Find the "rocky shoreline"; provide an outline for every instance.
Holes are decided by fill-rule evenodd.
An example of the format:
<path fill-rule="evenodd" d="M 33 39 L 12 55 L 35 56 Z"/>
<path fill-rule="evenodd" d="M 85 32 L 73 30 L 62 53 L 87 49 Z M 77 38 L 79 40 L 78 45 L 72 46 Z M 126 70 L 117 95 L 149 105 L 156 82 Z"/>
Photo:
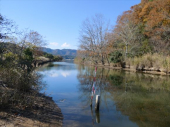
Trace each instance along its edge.
<path fill-rule="evenodd" d="M 28 101 L 28 104 L 22 104 L 18 103 L 21 101 L 18 101 L 16 105 L 3 107 L 0 108 L 0 126 L 9 127 L 57 127 L 61 127 L 62 125 L 63 116 L 60 109 L 52 99 L 51 97 L 46 96 L 43 94 L 34 91 L 30 92 L 32 93 L 26 93 L 23 95 L 23 93 L 20 93 L 21 97 L 22 96 L 25 96 Z M 29 102 L 30 100 L 32 104 L 30 105 L 29 106 Z M 1 91 L 3 89 L 5 89 L 1 87 Z M 9 93 L 11 90 L 8 89 Z M 33 94 L 32 92 L 33 92 L 35 93 Z"/>

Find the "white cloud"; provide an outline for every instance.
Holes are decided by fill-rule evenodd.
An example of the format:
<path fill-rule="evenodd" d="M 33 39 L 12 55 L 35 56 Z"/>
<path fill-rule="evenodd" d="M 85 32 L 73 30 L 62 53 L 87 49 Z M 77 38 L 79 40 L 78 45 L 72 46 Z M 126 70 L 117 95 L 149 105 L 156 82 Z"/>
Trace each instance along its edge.
<path fill-rule="evenodd" d="M 68 72 L 61 72 L 61 75 L 65 77 L 69 76 L 71 74 Z"/>
<path fill-rule="evenodd" d="M 67 48 L 71 46 L 65 42 L 65 43 L 60 46 L 63 48 Z"/>

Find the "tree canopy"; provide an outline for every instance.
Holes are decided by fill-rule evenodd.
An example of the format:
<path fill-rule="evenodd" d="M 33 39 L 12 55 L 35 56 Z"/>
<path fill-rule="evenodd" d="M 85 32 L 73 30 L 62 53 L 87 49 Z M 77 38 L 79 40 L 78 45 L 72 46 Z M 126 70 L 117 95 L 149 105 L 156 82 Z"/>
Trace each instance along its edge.
<path fill-rule="evenodd" d="M 104 58 L 103 60 L 107 62 L 107 57 L 103 57 L 100 53 L 107 54 L 106 56 L 113 58 L 112 54 L 115 54 L 112 52 L 120 52 L 123 56 L 125 61 L 127 56 L 132 58 L 137 57 L 144 55 L 148 53 L 158 53 L 164 55 L 170 55 L 170 0 L 143 0 L 137 5 L 132 6 L 130 10 L 123 12 L 122 15 L 118 16 L 116 25 L 109 31 L 101 32 L 105 34 L 100 37 L 100 32 L 95 29 L 100 30 L 99 28 L 106 29 L 102 25 L 98 28 L 98 23 L 102 23 L 100 17 L 95 17 L 99 20 L 92 20 L 95 21 L 100 21 L 100 22 L 95 22 L 91 23 L 89 20 L 85 22 L 87 24 L 83 24 L 84 28 L 83 30 L 87 35 L 80 33 L 81 37 L 81 45 L 78 52 L 78 57 L 83 57 L 83 61 L 90 56 L 86 54 L 97 52 L 96 56 L 98 60 Z M 92 60 L 96 59 L 91 57 Z M 101 42 L 98 44 L 95 42 Z M 115 59 L 111 61 L 116 61 Z M 101 49 L 100 51 L 97 49 Z M 100 39 L 96 38 L 99 37 Z"/>

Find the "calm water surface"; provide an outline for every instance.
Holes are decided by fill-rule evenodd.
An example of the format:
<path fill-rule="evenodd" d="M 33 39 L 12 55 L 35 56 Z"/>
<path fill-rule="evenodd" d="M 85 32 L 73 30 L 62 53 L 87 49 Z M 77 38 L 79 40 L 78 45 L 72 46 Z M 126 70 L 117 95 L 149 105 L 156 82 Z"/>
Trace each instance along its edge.
<path fill-rule="evenodd" d="M 170 81 L 169 77 L 137 73 L 126 72 L 118 70 L 113 70 L 98 68 L 95 77 L 94 67 L 90 67 L 64 62 L 55 62 L 48 65 L 39 68 L 38 71 L 39 73 L 43 74 L 43 81 L 46 82 L 46 87 L 41 91 L 47 95 L 51 96 L 56 103 L 60 107 L 64 117 L 63 124 L 64 127 L 105 127 L 157 127 L 170 127 Z M 100 103 L 100 108 L 99 112 L 95 112 L 95 98 L 96 94 L 101 96 Z M 95 89 L 92 91 L 93 83 Z M 94 93 L 92 99 L 92 92 Z M 89 105 L 92 103 L 92 106 Z"/>

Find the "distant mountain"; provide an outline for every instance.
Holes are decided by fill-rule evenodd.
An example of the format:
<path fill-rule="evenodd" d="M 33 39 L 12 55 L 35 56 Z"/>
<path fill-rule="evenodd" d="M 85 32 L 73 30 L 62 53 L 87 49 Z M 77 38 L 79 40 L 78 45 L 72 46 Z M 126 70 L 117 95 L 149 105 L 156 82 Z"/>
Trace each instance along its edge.
<path fill-rule="evenodd" d="M 71 59 L 75 58 L 77 54 L 77 50 L 71 49 L 65 49 L 59 50 L 61 49 L 55 49 L 47 48 L 43 47 L 42 50 L 44 52 L 46 52 L 54 55 L 58 55 L 62 56 L 62 57 L 67 59 Z"/>

